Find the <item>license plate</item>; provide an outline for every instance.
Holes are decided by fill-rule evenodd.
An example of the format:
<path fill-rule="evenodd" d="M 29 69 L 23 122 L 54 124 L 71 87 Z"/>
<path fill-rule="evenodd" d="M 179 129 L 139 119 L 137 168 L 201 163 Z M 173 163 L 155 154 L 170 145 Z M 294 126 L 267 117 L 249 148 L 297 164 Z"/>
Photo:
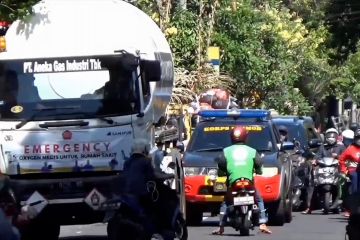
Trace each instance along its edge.
<path fill-rule="evenodd" d="M 214 192 L 225 192 L 227 191 L 227 187 L 226 187 L 225 183 L 215 183 L 213 189 L 214 187 Z"/>
<path fill-rule="evenodd" d="M 318 173 L 333 173 L 334 171 L 334 169 L 332 168 L 319 168 Z"/>
<path fill-rule="evenodd" d="M 235 206 L 248 205 L 254 204 L 254 197 L 252 196 L 248 196 L 244 197 L 234 197 L 234 204 Z"/>

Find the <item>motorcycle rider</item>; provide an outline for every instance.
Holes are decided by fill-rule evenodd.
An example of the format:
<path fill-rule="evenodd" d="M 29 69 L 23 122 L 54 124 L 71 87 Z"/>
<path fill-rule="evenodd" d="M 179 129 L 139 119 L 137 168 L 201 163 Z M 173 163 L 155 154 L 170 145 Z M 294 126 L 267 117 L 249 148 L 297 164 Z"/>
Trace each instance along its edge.
<path fill-rule="evenodd" d="M 360 179 L 359 176 L 360 148 L 360 128 L 359 128 L 354 131 L 354 139 L 352 144 L 346 148 L 346 149 L 341 155 L 339 158 L 339 161 L 341 176 L 346 179 L 347 176 L 349 176 L 351 181 L 349 190 L 351 195 L 352 194 L 358 193 L 360 185 L 359 184 Z M 346 216 L 349 216 L 349 213 L 345 213 Z"/>
<path fill-rule="evenodd" d="M 10 221 L 6 216 L 3 208 L 1 206 L 3 198 L 7 198 L 8 178 L 3 175 L 0 174 L 0 239 L 3 240 L 18 240 L 20 239 L 20 235 L 18 230 L 13 226 L 12 225 Z"/>
<path fill-rule="evenodd" d="M 330 128 L 326 130 L 324 138 L 325 138 L 325 144 L 320 146 L 320 147 L 312 163 L 315 167 L 316 163 L 316 160 L 321 159 L 325 157 L 331 157 L 339 160 L 339 156 L 345 151 L 345 149 L 344 145 L 338 143 L 339 132 L 334 128 Z M 314 188 L 313 184 L 309 184 L 311 185 L 307 190 L 307 209 L 302 213 L 305 214 L 311 214 L 311 204 Z M 341 186 L 338 187 L 338 192 L 337 197 L 334 203 L 331 207 L 331 209 L 335 209 L 338 206 L 341 194 Z"/>
<path fill-rule="evenodd" d="M 281 125 L 281 126 L 278 127 L 279 135 L 280 133 L 280 138 L 281 142 L 289 141 L 288 140 L 288 130 L 286 126 Z"/>
<path fill-rule="evenodd" d="M 344 130 L 341 134 L 343 138 L 343 143 L 345 147 L 348 147 L 353 142 L 354 136 L 354 131 L 350 129 L 345 129 L 347 130 Z"/>
<path fill-rule="evenodd" d="M 145 212 L 141 213 L 145 215 L 150 222 L 150 217 L 161 218 L 163 219 L 162 223 L 164 228 L 165 233 L 171 240 L 171 233 L 166 230 L 171 228 L 171 217 L 169 211 L 163 210 L 172 207 L 173 200 L 177 199 L 176 192 L 171 190 L 165 185 L 156 184 L 156 180 L 173 175 L 164 173 L 158 170 L 153 167 L 151 158 L 149 157 L 150 145 L 146 139 L 135 139 L 131 149 L 131 155 L 129 159 L 125 161 L 123 171 L 125 182 L 124 192 L 126 196 L 136 201 L 144 208 Z M 168 239 L 164 235 L 164 239 Z"/>
<path fill-rule="evenodd" d="M 236 126 L 231 132 L 231 137 L 233 145 L 224 149 L 220 156 L 217 159 L 219 170 L 226 172 L 227 177 L 227 181 L 228 191 L 232 191 L 229 186 L 232 186 L 234 182 L 240 178 L 245 177 L 253 182 L 253 173 L 262 174 L 262 164 L 261 159 L 259 155 L 256 150 L 250 147 L 245 145 L 245 143 L 248 133 L 246 129 L 241 126 Z M 260 231 L 266 233 L 271 234 L 270 229 L 266 226 L 267 219 L 263 200 L 258 192 L 259 191 L 255 191 L 255 200 L 257 203 L 260 210 L 260 221 L 259 219 L 260 227 Z M 224 229 L 227 219 L 227 203 L 226 198 L 220 209 L 220 217 L 219 228 L 213 231 L 212 234 L 217 235 L 221 235 L 224 233 Z M 241 167 L 238 167 L 240 160 L 241 162 Z"/>

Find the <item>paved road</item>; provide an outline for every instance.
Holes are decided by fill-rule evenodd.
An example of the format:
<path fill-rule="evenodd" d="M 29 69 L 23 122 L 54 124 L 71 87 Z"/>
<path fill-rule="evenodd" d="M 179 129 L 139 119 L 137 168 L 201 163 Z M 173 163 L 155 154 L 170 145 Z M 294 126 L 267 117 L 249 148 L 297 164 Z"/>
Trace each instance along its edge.
<path fill-rule="evenodd" d="M 255 229 L 252 233 L 252 236 L 248 237 L 240 237 L 241 239 L 262 240 L 344 240 L 346 220 L 341 215 L 329 215 L 325 216 L 315 212 L 313 215 L 302 215 L 298 213 L 294 213 L 294 218 L 293 222 L 282 227 L 271 227 L 273 234 L 267 235 L 259 233 Z M 102 224 L 92 224 L 94 225 L 80 226 L 70 226 L 62 227 L 61 234 L 61 240 L 106 240 L 105 232 L 106 226 Z M 240 239 L 238 233 L 229 227 L 227 227 L 225 235 L 221 237 L 213 236 L 209 234 L 216 226 L 217 222 L 217 218 L 206 218 L 202 226 L 196 227 L 189 227 L 189 240 L 220 240 Z"/>

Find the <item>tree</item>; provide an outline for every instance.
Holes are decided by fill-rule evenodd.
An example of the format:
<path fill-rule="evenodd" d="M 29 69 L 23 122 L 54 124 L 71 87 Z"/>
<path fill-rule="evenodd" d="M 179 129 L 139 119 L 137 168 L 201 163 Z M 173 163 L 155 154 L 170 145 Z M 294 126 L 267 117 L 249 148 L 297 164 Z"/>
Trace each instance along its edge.
<path fill-rule="evenodd" d="M 327 9 L 326 13 L 327 23 L 329 27 L 330 32 L 332 33 L 332 37 L 329 42 L 331 48 L 335 48 L 336 50 L 335 54 L 331 54 L 336 64 L 340 64 L 344 63 L 349 55 L 357 51 L 357 43 L 360 37 L 360 5 L 358 0 L 332 0 Z"/>
<path fill-rule="evenodd" d="M 3 21 L 12 22 L 18 18 L 20 18 L 24 17 L 32 12 L 31 10 L 31 6 L 32 6 L 39 1 L 37 0 L 30 0 L 20 1 L 6 0 L 2 0 L 0 3 L 0 20 Z"/>

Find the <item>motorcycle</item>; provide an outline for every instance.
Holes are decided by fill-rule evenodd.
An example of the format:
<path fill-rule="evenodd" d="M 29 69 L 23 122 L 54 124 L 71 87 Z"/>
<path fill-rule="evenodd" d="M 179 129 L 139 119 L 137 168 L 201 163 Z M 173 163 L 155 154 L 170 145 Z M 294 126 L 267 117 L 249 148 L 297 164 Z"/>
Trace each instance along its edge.
<path fill-rule="evenodd" d="M 311 158 L 312 158 L 314 154 L 308 151 L 300 150 L 299 150 L 293 155 L 292 162 L 292 170 L 293 174 L 292 179 L 292 192 L 293 190 L 292 199 L 293 209 L 295 210 L 299 210 L 302 206 L 305 201 L 306 195 L 306 185 L 310 180 L 311 168 L 309 162 Z"/>
<path fill-rule="evenodd" d="M 104 222 L 108 222 L 107 231 L 109 240 L 148 240 L 152 239 L 165 240 L 176 239 L 183 240 L 187 240 L 188 236 L 187 227 L 180 209 L 180 203 L 175 191 L 163 184 L 165 183 L 163 182 L 175 176 L 167 174 L 166 175 L 153 181 L 147 183 L 147 187 L 151 196 L 152 201 L 150 200 L 149 206 L 145 207 L 137 200 L 139 199 L 126 195 L 122 195 L 103 203 L 101 208 L 107 212 Z"/>
<path fill-rule="evenodd" d="M 346 238 L 344 239 L 351 240 L 355 240 L 360 239 L 360 193 L 356 193 L 356 194 L 351 195 L 347 198 L 346 203 L 347 206 L 351 214 L 347 222 L 346 229 Z"/>
<path fill-rule="evenodd" d="M 253 230 L 255 226 L 259 225 L 259 214 L 260 212 L 256 203 L 255 202 L 255 188 L 252 182 L 246 179 L 238 179 L 231 187 L 231 191 L 229 192 L 227 197 L 229 202 L 227 210 L 228 214 L 228 221 L 231 226 L 238 231 L 239 231 L 241 236 L 249 236 L 250 233 L 250 229 Z"/>
<path fill-rule="evenodd" d="M 314 174 L 314 179 L 316 192 L 318 195 L 321 203 L 324 210 L 324 214 L 328 214 L 330 210 L 331 203 L 335 200 L 338 192 L 339 180 L 339 164 L 338 160 L 331 157 L 325 157 L 316 161 L 317 166 L 315 167 Z"/>

